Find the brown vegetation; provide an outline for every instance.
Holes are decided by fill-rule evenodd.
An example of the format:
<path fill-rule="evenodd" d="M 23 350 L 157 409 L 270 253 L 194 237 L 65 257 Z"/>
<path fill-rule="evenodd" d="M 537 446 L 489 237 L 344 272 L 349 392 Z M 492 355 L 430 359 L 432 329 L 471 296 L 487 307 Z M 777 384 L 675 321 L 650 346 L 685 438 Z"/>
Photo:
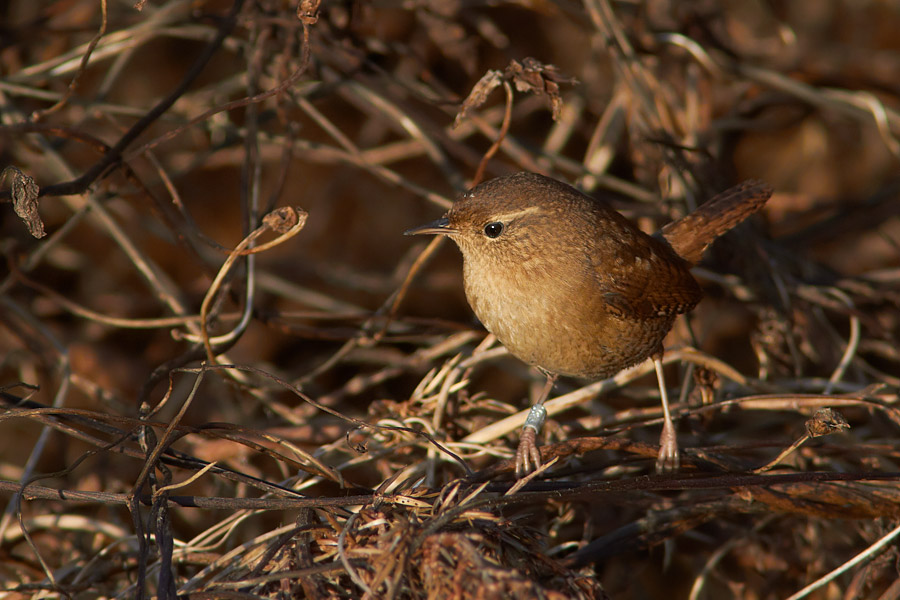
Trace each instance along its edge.
<path fill-rule="evenodd" d="M 900 354 L 900 6 L 897 2 L 567 1 L 550 2 L 145 0 L 133 5 L 105 0 L 12 0 L 0 5 L 0 248 L 7 268 L 0 279 L 0 488 L 7 509 L 0 520 L 0 588 L 8 597 L 311 598 L 785 598 L 845 565 L 805 598 L 900 598 L 896 536 L 900 519 Z M 669 336 L 666 355 L 685 468 L 672 477 L 652 473 L 661 418 L 655 380 L 645 367 L 600 383 L 560 382 L 543 442 L 544 460 L 558 459 L 524 487 L 515 488 L 510 462 L 529 395 L 542 379 L 503 352 L 474 321 L 463 297 L 459 254 L 446 243 L 403 238 L 403 230 L 437 217 L 472 181 L 517 170 L 540 171 L 604 196 L 649 232 L 743 178 L 762 178 L 777 190 L 762 214 L 717 242 L 696 272 L 707 297 Z"/>

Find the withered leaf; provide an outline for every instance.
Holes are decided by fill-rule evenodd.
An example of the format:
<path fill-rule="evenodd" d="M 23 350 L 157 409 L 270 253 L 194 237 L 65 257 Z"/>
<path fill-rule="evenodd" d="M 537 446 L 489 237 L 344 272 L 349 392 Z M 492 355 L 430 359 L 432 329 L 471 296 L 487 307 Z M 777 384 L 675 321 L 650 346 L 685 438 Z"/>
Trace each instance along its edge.
<path fill-rule="evenodd" d="M 503 73 L 496 70 L 489 70 L 473 87 L 468 97 L 464 100 L 456 117 L 454 123 L 454 127 L 458 126 L 467 113 L 471 109 L 476 108 L 484 103 L 491 92 L 503 82 Z"/>
<path fill-rule="evenodd" d="M 38 203 L 39 187 L 30 176 L 25 175 L 16 166 L 7 166 L 0 175 L 0 184 L 11 174 L 12 180 L 10 192 L 15 212 L 25 223 L 31 235 L 39 239 L 46 235 L 38 210 Z"/>
<path fill-rule="evenodd" d="M 850 428 L 849 424 L 843 416 L 838 412 L 828 407 L 825 407 L 818 410 L 811 419 L 806 422 L 807 431 L 811 437 L 818 437 L 842 431 Z"/>
<path fill-rule="evenodd" d="M 301 0 L 297 9 L 297 16 L 300 21 L 306 25 L 309 26 L 316 24 L 318 20 L 318 11 L 321 0 Z"/>
<path fill-rule="evenodd" d="M 546 65 L 530 57 L 526 57 L 521 64 L 513 59 L 506 70 L 506 76 L 514 82 L 517 90 L 523 92 L 530 92 L 540 95 L 544 94 L 548 96 L 551 105 L 552 115 L 554 120 L 558 119 L 562 104 L 562 100 L 559 93 L 559 83 L 573 84 L 578 83 L 576 79 L 563 76 L 557 67 L 551 64 Z"/>
<path fill-rule="evenodd" d="M 513 83 L 518 91 L 546 95 L 550 102 L 553 120 L 558 119 L 562 105 L 562 101 L 559 91 L 559 83 L 576 84 L 577 80 L 561 74 L 558 68 L 551 64 L 544 64 L 533 58 L 527 57 L 520 62 L 513 59 L 502 73 L 496 70 L 490 70 L 478 81 L 462 105 L 453 125 L 457 127 L 469 110 L 483 104 L 490 93 L 505 81 Z"/>

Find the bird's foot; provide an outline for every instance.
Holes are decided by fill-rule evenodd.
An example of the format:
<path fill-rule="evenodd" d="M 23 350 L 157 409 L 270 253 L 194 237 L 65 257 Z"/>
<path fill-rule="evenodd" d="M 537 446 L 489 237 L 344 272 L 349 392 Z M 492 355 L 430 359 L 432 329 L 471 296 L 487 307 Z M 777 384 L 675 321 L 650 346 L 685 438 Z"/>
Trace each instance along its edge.
<path fill-rule="evenodd" d="M 516 454 L 516 459 L 515 466 L 517 478 L 521 478 L 531 473 L 541 466 L 541 454 L 536 442 L 536 431 L 532 428 L 526 428 L 522 432 Z"/>
<path fill-rule="evenodd" d="M 540 450 L 537 445 L 537 434 L 542 427 L 546 416 L 546 410 L 541 403 L 532 407 L 522 431 L 516 454 L 515 468 L 517 477 L 522 478 L 539 468 L 542 462 Z"/>
<path fill-rule="evenodd" d="M 675 429 L 671 422 L 665 422 L 660 439 L 660 448 L 656 464 L 656 471 L 659 473 L 669 473 L 677 471 L 680 466 L 680 458 Z"/>

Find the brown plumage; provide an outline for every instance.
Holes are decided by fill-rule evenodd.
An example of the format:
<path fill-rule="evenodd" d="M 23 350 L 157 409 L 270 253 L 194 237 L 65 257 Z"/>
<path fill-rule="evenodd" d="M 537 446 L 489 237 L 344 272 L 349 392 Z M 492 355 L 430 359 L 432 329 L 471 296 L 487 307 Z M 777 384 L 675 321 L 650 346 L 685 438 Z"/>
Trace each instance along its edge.
<path fill-rule="evenodd" d="M 692 310 L 703 294 L 689 270 L 712 241 L 760 208 L 773 192 L 762 182 L 747 182 L 716 197 L 685 217 L 666 226 L 654 237 L 646 234 L 604 202 L 588 196 L 559 181 L 533 173 L 520 173 L 487 181 L 462 196 L 442 219 L 406 233 L 447 234 L 459 247 L 464 257 L 464 278 L 467 300 L 482 323 L 517 357 L 553 376 L 566 375 L 595 379 L 605 378 L 662 352 L 662 342 L 678 315 Z"/>

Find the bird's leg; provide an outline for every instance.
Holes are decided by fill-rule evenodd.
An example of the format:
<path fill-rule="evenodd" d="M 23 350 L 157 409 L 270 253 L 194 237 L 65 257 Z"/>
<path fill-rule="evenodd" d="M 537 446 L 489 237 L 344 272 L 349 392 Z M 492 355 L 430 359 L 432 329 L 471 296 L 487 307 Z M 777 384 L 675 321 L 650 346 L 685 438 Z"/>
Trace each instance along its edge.
<path fill-rule="evenodd" d="M 659 386 L 664 417 L 664 423 L 660 439 L 660 448 L 656 464 L 656 469 L 659 473 L 676 471 L 679 467 L 680 461 L 676 431 L 670 414 L 662 361 L 662 353 L 657 353 L 652 358 L 656 372 Z"/>
<path fill-rule="evenodd" d="M 547 378 L 546 382 L 537 402 L 532 406 L 522 431 L 516 455 L 516 474 L 519 479 L 537 469 L 541 464 L 541 455 L 537 445 L 537 435 L 542 427 L 546 417 L 546 410 L 543 405 L 549 396 L 557 378 L 555 374 L 544 372 Z"/>

